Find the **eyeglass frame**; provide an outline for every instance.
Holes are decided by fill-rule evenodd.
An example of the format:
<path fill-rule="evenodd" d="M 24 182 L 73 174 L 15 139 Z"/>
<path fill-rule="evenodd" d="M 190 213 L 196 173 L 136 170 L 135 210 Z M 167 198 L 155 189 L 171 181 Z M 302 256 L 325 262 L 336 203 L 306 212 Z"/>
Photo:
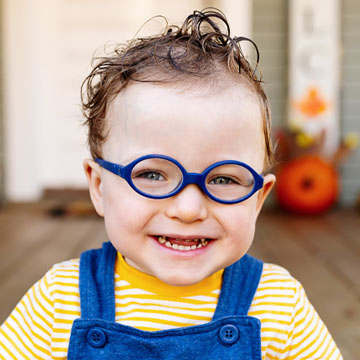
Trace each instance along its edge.
<path fill-rule="evenodd" d="M 100 158 L 96 158 L 95 162 L 105 169 L 125 180 L 135 192 L 145 197 L 155 199 L 164 199 L 174 196 L 182 191 L 187 186 L 191 184 L 197 185 L 203 193 L 207 195 L 211 199 L 219 203 L 226 204 L 233 204 L 242 202 L 249 198 L 264 186 L 264 177 L 247 164 L 236 160 L 225 160 L 216 162 L 208 167 L 201 173 L 187 172 L 185 168 L 175 159 L 165 155 L 157 154 L 149 154 L 140 157 L 125 165 L 110 162 Z M 153 158 L 160 158 L 171 162 L 179 168 L 182 174 L 182 180 L 174 190 L 167 194 L 161 195 L 152 195 L 144 192 L 137 188 L 134 184 L 131 177 L 131 173 L 134 167 L 141 161 Z M 254 181 L 253 187 L 250 193 L 238 199 L 232 200 L 223 200 L 214 196 L 207 190 L 205 182 L 207 176 L 215 167 L 232 164 L 241 166 L 245 168 L 253 175 Z"/>

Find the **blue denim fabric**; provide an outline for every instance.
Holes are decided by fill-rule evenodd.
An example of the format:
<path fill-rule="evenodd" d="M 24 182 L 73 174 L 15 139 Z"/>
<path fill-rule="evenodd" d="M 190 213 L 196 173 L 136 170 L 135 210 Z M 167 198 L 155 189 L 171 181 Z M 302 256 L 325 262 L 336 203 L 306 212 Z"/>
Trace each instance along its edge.
<path fill-rule="evenodd" d="M 262 270 L 262 262 L 247 255 L 234 264 L 225 269 L 222 287 L 217 307 L 212 320 L 206 324 L 153 332 L 143 331 L 124 325 L 115 322 L 114 268 L 116 256 L 116 251 L 110 243 L 104 243 L 103 248 L 98 250 L 91 250 L 81 254 L 80 267 L 80 285 L 81 319 L 77 319 L 73 324 L 68 353 L 68 360 L 117 359 L 125 359 L 138 360 L 142 359 L 165 360 L 173 359 L 192 360 L 198 359 L 209 360 L 226 359 L 261 360 L 261 339 L 260 335 L 261 325 L 259 320 L 247 315 L 259 282 Z"/>

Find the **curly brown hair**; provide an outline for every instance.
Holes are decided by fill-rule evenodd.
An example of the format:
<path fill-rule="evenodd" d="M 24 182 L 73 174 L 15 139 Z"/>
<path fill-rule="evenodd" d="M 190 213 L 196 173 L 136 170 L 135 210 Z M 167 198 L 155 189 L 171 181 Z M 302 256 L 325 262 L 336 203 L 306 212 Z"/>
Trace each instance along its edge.
<path fill-rule="evenodd" d="M 274 160 L 273 148 L 270 135 L 271 118 L 268 100 L 263 88 L 261 80 L 257 75 L 257 66 L 259 62 L 259 52 L 257 46 L 251 39 L 244 37 L 230 37 L 230 28 L 225 15 L 216 9 L 209 8 L 202 11 L 195 11 L 187 17 L 181 27 L 168 25 L 161 34 L 153 36 L 135 39 L 123 45 L 118 45 L 109 56 L 94 58 L 95 65 L 93 69 L 83 82 L 81 89 L 82 110 L 86 119 L 85 124 L 88 128 L 88 141 L 91 153 L 94 158 L 102 157 L 102 146 L 107 136 L 105 119 L 109 103 L 132 81 L 158 84 L 208 80 L 230 78 L 234 81 L 241 81 L 245 79 L 249 86 L 253 88 L 258 95 L 263 113 L 263 127 L 266 156 L 264 166 L 267 171 L 272 167 Z M 253 45 L 256 53 L 255 67 L 253 68 L 243 54 L 239 43 L 243 41 L 248 41 Z"/>

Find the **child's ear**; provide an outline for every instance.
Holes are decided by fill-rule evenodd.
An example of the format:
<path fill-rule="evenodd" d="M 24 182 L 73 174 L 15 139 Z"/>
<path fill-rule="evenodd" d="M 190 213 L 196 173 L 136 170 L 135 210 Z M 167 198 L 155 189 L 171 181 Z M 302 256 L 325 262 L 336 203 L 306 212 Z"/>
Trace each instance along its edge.
<path fill-rule="evenodd" d="M 264 183 L 263 188 L 259 190 L 258 194 L 257 203 L 257 207 L 256 209 L 258 215 L 266 199 L 269 194 L 275 183 L 276 179 L 275 175 L 271 174 L 268 174 L 264 176 Z"/>
<path fill-rule="evenodd" d="M 87 177 L 90 195 L 91 199 L 96 211 L 100 216 L 104 216 L 103 204 L 102 187 L 101 169 L 99 165 L 95 161 L 90 159 L 85 159 L 83 163 L 84 170 Z"/>

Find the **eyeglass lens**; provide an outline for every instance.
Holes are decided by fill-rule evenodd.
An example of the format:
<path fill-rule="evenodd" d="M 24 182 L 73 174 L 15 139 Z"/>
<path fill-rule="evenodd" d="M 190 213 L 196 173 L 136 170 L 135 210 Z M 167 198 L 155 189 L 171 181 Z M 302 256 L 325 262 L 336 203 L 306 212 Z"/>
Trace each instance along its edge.
<path fill-rule="evenodd" d="M 174 163 L 165 159 L 159 158 L 149 158 L 141 161 L 135 165 L 130 176 L 135 187 L 142 192 L 154 196 L 160 196 L 169 194 L 173 191 L 181 184 L 183 177 L 182 170 Z M 254 184 L 254 178 L 251 172 L 246 168 L 237 164 L 225 164 L 217 167 L 211 170 L 205 180 L 205 185 L 208 192 L 216 198 L 229 201 L 239 199 L 247 195 L 252 191 Z"/>

